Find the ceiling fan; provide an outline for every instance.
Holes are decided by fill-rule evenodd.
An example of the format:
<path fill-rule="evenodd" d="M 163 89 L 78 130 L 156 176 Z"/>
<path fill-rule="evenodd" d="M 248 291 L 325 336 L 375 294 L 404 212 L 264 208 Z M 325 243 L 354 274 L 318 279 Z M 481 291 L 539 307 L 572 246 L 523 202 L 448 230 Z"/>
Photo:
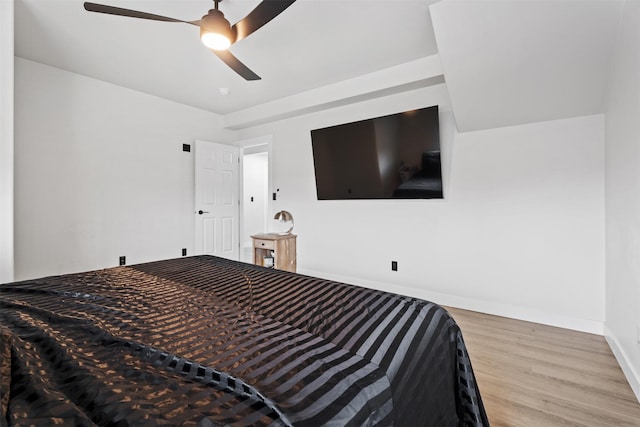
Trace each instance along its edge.
<path fill-rule="evenodd" d="M 86 11 L 136 18 L 168 22 L 177 22 L 189 24 L 200 27 L 201 41 L 208 47 L 224 62 L 232 69 L 246 80 L 260 80 L 259 76 L 252 71 L 227 50 L 231 45 L 248 36 L 276 17 L 292 4 L 296 0 L 264 0 L 260 3 L 245 17 L 232 26 L 218 8 L 218 4 L 223 0 L 214 0 L 214 9 L 210 9 L 201 19 L 192 21 L 185 21 L 168 17 L 111 6 L 85 2 L 84 7 Z"/>

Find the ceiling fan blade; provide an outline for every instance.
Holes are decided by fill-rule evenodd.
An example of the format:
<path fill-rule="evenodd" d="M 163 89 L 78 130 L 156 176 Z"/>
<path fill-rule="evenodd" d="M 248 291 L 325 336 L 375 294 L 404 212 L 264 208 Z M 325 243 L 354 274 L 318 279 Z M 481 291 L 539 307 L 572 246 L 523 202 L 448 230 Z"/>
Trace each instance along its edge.
<path fill-rule="evenodd" d="M 260 80 L 261 78 L 241 62 L 232 54 L 228 50 L 220 51 L 212 50 L 220 59 L 238 74 L 246 80 L 252 81 L 253 80 Z"/>
<path fill-rule="evenodd" d="M 200 25 L 200 21 L 185 21 L 168 17 L 127 9 L 111 6 L 85 2 L 84 7 L 86 11 L 108 14 L 136 18 L 168 22 L 175 22 L 186 23 L 198 26 Z"/>
<path fill-rule="evenodd" d="M 296 1 L 294 0 L 264 0 L 245 17 L 232 26 L 232 30 L 237 34 L 234 43 L 248 36 L 269 22 L 276 17 L 288 7 Z"/>

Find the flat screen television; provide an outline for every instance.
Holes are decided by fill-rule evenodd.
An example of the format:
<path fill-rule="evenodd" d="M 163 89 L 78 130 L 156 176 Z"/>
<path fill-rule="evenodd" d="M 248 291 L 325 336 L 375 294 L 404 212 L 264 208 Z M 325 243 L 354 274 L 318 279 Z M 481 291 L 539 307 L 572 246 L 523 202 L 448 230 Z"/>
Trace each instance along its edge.
<path fill-rule="evenodd" d="M 443 198 L 439 131 L 438 106 L 423 108 L 319 129 L 311 130 L 311 135 L 317 194 L 318 200 L 375 199 L 426 199 Z"/>

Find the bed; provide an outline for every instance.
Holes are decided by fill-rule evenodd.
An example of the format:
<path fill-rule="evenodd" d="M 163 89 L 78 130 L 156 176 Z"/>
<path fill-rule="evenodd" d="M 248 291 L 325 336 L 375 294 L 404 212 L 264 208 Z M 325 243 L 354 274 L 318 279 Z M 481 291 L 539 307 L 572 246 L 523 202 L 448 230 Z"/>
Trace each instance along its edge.
<path fill-rule="evenodd" d="M 3 425 L 134 426 L 344 426 L 348 425 L 411 426 L 488 426 L 488 422 L 460 329 L 446 310 L 433 302 L 210 256 L 194 256 L 0 285 L 0 405 Z"/>

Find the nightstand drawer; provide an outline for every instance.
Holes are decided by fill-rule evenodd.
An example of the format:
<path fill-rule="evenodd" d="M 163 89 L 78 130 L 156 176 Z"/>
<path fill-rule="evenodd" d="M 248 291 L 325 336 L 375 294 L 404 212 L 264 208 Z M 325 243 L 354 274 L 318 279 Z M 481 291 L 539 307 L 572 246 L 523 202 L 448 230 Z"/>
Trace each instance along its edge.
<path fill-rule="evenodd" d="M 254 248 L 271 249 L 273 250 L 275 247 L 274 242 L 275 241 L 271 240 L 254 239 Z"/>

